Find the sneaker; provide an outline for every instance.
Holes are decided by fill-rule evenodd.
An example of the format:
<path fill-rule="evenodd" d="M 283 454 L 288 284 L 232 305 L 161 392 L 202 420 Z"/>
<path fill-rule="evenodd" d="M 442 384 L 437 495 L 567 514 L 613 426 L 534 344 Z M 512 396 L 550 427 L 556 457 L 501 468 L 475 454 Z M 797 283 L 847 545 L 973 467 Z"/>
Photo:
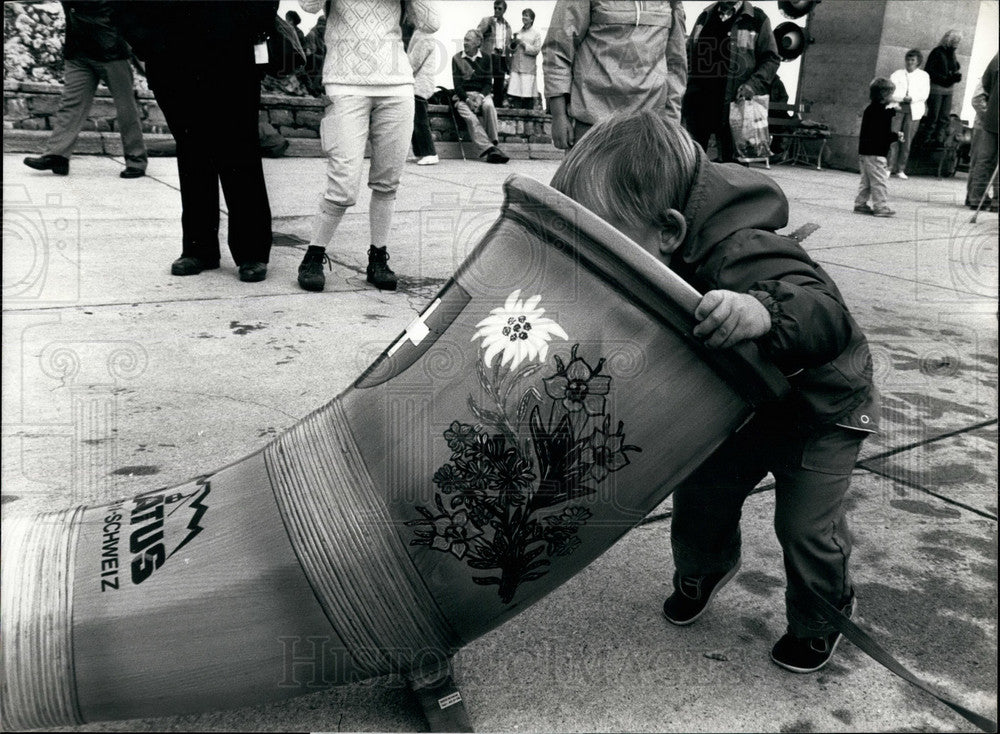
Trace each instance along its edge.
<path fill-rule="evenodd" d="M 772 661 L 780 667 L 795 673 L 811 673 L 823 668 L 830 660 L 842 636 L 838 631 L 825 636 L 806 638 L 798 638 L 788 631 L 772 648 L 770 656 Z M 853 595 L 850 601 L 840 609 L 849 618 L 853 615 L 855 607 L 855 598 Z"/>
<path fill-rule="evenodd" d="M 901 180 L 907 180 L 908 178 L 909 177 L 905 174 L 906 173 L 901 171 L 896 174 L 896 176 Z"/>
<path fill-rule="evenodd" d="M 69 171 L 69 162 L 68 158 L 62 156 L 46 154 L 39 157 L 26 157 L 23 162 L 26 165 L 36 170 L 50 170 L 57 175 L 68 175 Z"/>
<path fill-rule="evenodd" d="M 427 165 L 434 165 L 439 163 L 439 157 L 436 155 L 429 155 L 417 159 L 416 165 L 426 166 Z"/>
<path fill-rule="evenodd" d="M 209 263 L 198 258 L 187 256 L 182 256 L 173 262 L 171 268 L 172 275 L 179 276 L 185 276 L 198 274 L 205 270 L 217 269 L 220 265 L 217 261 L 213 263 Z"/>
<path fill-rule="evenodd" d="M 124 179 L 132 179 L 146 176 L 145 170 L 132 167 L 127 167 L 120 172 L 119 176 Z"/>
<path fill-rule="evenodd" d="M 474 732 L 461 694 L 449 674 L 442 679 L 429 685 L 419 687 L 411 685 L 413 691 L 428 723 L 430 732 Z"/>
<path fill-rule="evenodd" d="M 242 263 L 239 267 L 239 279 L 244 282 L 259 282 L 265 280 L 267 272 L 267 264 L 259 262 Z"/>
<path fill-rule="evenodd" d="M 303 290 L 320 292 L 324 289 L 325 279 L 323 269 L 324 261 L 332 269 L 332 263 L 326 254 L 324 247 L 309 245 L 298 270 L 298 283 Z"/>
<path fill-rule="evenodd" d="M 854 212 L 858 213 L 869 214 L 873 214 L 874 210 L 866 203 L 864 204 L 854 206 Z"/>
<path fill-rule="evenodd" d="M 891 217 L 895 216 L 896 212 L 890 208 L 886 206 L 878 209 L 875 209 L 872 213 L 873 216 L 878 217 Z"/>
<path fill-rule="evenodd" d="M 371 245 L 368 252 L 369 260 L 367 268 L 367 281 L 371 283 L 381 290 L 396 290 L 397 286 L 397 279 L 395 273 L 388 267 L 387 263 L 389 256 L 386 247 L 377 248 Z"/>
<path fill-rule="evenodd" d="M 697 577 L 678 576 L 675 571 L 674 578 L 675 592 L 664 601 L 663 614 L 670 623 L 680 626 L 689 625 L 704 613 L 712 599 L 724 585 L 736 575 L 742 560 L 739 557 L 730 571 Z"/>

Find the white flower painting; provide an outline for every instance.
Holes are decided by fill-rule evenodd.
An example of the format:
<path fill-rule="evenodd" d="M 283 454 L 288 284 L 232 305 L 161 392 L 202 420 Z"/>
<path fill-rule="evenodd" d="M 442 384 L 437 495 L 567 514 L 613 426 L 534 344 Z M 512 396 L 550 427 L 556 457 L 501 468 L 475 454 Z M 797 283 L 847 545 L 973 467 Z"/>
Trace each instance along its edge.
<path fill-rule="evenodd" d="M 478 323 L 472 340 L 482 339 L 483 361 L 489 366 L 497 355 L 502 355 L 501 364 L 513 370 L 525 360 L 542 362 L 546 359 L 549 343 L 555 336 L 568 341 L 568 336 L 561 326 L 550 318 L 543 316 L 545 309 L 537 307 L 542 298 L 539 294 L 522 301 L 520 288 L 510 294 L 502 307 L 494 308 L 489 316 Z"/>

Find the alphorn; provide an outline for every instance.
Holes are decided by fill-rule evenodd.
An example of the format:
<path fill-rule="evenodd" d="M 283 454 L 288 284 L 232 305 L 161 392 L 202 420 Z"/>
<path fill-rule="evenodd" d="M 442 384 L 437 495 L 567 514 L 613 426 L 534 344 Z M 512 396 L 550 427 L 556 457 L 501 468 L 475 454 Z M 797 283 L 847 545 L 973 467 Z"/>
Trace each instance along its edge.
<path fill-rule="evenodd" d="M 241 461 L 170 488 L 155 489 L 121 501 L 3 520 L 2 585 L 3 708 L 8 729 L 54 727 L 107 719 L 162 716 L 265 702 L 384 674 L 419 671 L 514 616 L 590 563 L 658 504 L 763 402 L 780 396 L 788 387 L 780 373 L 760 359 L 752 343 L 724 351 L 708 351 L 691 334 L 699 294 L 651 255 L 599 218 L 545 185 L 517 174 L 507 179 L 501 215 L 433 301 L 347 390 Z"/>

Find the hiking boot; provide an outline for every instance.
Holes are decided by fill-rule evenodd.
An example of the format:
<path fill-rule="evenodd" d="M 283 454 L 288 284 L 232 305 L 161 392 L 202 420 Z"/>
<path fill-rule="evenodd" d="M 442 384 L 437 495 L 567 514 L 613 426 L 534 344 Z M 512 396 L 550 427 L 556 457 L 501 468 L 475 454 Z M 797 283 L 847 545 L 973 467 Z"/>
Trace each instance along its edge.
<path fill-rule="evenodd" d="M 855 205 L 854 210 L 855 213 L 873 214 L 874 210 L 866 203 L 865 204 Z"/>
<path fill-rule="evenodd" d="M 876 209 L 871 214 L 876 217 L 891 217 L 895 216 L 896 212 L 887 206 Z"/>
<path fill-rule="evenodd" d="M 368 252 L 369 262 L 367 268 L 367 281 L 371 283 L 381 290 L 396 290 L 397 286 L 397 278 L 394 272 L 388 267 L 387 262 L 389 258 L 386 247 L 377 248 L 371 245 Z"/>
<path fill-rule="evenodd" d="M 788 631 L 773 647 L 770 656 L 773 662 L 784 669 L 797 673 L 811 673 L 823 668 L 830 660 L 842 636 L 838 631 L 825 636 L 805 638 L 796 637 Z M 855 598 L 852 594 L 850 601 L 841 608 L 842 613 L 849 618 L 854 614 Z"/>
<path fill-rule="evenodd" d="M 239 279 L 244 282 L 259 282 L 265 280 L 267 272 L 267 264 L 259 262 L 242 263 L 239 267 Z"/>
<path fill-rule="evenodd" d="M 62 156 L 46 154 L 39 157 L 26 157 L 23 162 L 26 165 L 36 170 L 50 170 L 57 175 L 68 175 L 69 171 L 69 162 L 68 158 Z"/>
<path fill-rule="evenodd" d="M 666 599 L 663 605 L 663 614 L 670 623 L 680 626 L 685 626 L 694 622 L 707 608 L 712 599 L 723 586 L 734 577 L 740 567 L 741 559 L 738 558 L 733 567 L 728 572 L 709 574 L 697 577 L 681 576 L 674 572 L 674 593 Z"/>
<path fill-rule="evenodd" d="M 187 256 L 182 256 L 173 262 L 171 268 L 172 275 L 179 276 L 185 276 L 198 274 L 205 270 L 217 269 L 219 266 L 219 262 L 211 263 L 206 262 L 195 257 Z"/>
<path fill-rule="evenodd" d="M 306 252 L 298 270 L 298 283 L 303 290 L 320 292 L 324 289 L 325 277 L 323 270 L 324 261 L 332 269 L 332 264 L 323 247 L 310 245 Z"/>

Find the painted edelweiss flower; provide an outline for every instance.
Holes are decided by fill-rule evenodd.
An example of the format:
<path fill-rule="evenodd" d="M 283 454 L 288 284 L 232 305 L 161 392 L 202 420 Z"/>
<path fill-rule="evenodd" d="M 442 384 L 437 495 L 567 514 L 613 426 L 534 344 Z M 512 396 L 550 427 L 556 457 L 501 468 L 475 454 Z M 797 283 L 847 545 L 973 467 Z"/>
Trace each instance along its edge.
<path fill-rule="evenodd" d="M 603 359 L 592 369 L 587 362 L 577 356 L 578 345 L 574 345 L 571 352 L 571 360 L 566 366 L 558 356 L 554 357 L 557 367 L 556 375 L 542 379 L 547 396 L 560 401 L 568 412 L 577 412 L 584 409 L 590 417 L 604 414 L 605 396 L 609 393 L 611 377 L 599 374 L 605 364 Z"/>
<path fill-rule="evenodd" d="M 518 289 L 509 295 L 503 307 L 492 309 L 491 315 L 479 322 L 472 340 L 483 339 L 482 346 L 485 350 L 484 361 L 488 366 L 497 354 L 502 354 L 501 364 L 513 370 L 524 360 L 544 361 L 547 355 L 548 344 L 554 336 L 568 340 L 568 335 L 559 324 L 543 315 L 545 310 L 537 307 L 542 296 L 536 295 L 523 301 L 519 298 L 522 290 Z"/>

